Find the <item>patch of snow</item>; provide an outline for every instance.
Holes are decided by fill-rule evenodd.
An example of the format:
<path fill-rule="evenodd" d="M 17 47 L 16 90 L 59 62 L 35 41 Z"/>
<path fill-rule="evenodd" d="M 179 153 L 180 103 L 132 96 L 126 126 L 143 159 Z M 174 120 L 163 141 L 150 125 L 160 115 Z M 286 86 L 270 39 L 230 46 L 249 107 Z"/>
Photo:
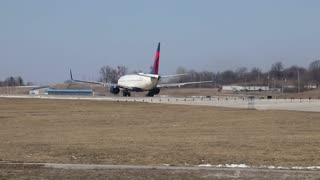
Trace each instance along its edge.
<path fill-rule="evenodd" d="M 258 166 L 249 166 L 245 164 L 226 164 L 224 165 L 220 164 L 216 165 L 206 164 L 201 164 L 197 166 L 200 167 L 209 167 L 226 168 L 250 168 L 267 169 L 273 169 L 292 170 L 320 170 L 320 166 L 309 166 L 305 167 L 299 166 L 288 167 L 284 166 L 268 166 L 264 165 Z"/>
<path fill-rule="evenodd" d="M 248 168 L 251 167 L 244 164 L 226 164 L 224 165 L 220 164 L 216 165 L 206 164 L 201 164 L 197 166 L 202 167 L 212 167 L 227 168 Z"/>
<path fill-rule="evenodd" d="M 305 168 L 313 170 L 316 169 L 320 169 L 320 166 L 310 166 Z"/>
<path fill-rule="evenodd" d="M 251 167 L 244 164 L 227 164 L 224 166 L 232 168 L 248 168 Z"/>
<path fill-rule="evenodd" d="M 320 166 L 310 166 L 306 167 L 292 167 L 293 170 L 293 168 L 304 169 L 313 170 L 320 169 Z"/>

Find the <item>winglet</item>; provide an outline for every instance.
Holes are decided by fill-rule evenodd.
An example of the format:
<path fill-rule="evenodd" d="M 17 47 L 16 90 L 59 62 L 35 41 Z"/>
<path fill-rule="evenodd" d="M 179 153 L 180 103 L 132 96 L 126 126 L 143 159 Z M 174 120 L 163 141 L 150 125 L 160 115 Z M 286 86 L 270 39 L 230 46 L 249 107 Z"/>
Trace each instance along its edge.
<path fill-rule="evenodd" d="M 70 79 L 73 80 L 73 77 L 71 69 L 70 70 Z"/>

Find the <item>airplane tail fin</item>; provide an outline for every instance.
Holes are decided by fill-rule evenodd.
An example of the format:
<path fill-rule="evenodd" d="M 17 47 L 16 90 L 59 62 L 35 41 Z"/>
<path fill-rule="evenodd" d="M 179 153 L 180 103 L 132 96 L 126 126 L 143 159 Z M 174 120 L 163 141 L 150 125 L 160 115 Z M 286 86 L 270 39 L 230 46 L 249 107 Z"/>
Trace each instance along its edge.
<path fill-rule="evenodd" d="M 155 57 L 154 63 L 151 71 L 150 74 L 153 74 L 158 75 L 159 73 L 159 66 L 160 52 L 160 43 L 159 41 Z"/>

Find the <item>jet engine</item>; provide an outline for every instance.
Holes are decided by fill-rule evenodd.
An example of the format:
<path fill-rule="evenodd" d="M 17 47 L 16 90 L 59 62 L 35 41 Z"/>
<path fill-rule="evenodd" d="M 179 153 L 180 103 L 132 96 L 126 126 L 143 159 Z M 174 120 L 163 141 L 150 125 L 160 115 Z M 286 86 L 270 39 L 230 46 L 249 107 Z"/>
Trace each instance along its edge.
<path fill-rule="evenodd" d="M 160 93 L 160 89 L 159 88 L 155 88 L 155 89 L 150 90 L 147 95 L 147 96 L 152 97 L 155 95 L 159 94 Z"/>
<path fill-rule="evenodd" d="M 109 88 L 110 93 L 114 94 L 118 94 L 120 91 L 120 89 L 118 87 L 110 86 L 110 90 Z"/>

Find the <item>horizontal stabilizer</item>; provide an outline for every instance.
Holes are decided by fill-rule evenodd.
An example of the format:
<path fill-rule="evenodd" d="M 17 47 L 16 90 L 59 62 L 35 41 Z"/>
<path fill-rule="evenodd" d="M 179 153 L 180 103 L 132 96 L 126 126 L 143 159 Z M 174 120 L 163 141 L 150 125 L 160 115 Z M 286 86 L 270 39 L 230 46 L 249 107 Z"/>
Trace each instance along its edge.
<path fill-rule="evenodd" d="M 169 75 L 161 76 L 161 78 L 169 78 L 174 77 L 185 76 L 189 74 L 187 73 L 183 73 L 185 74 L 179 74 Z"/>

